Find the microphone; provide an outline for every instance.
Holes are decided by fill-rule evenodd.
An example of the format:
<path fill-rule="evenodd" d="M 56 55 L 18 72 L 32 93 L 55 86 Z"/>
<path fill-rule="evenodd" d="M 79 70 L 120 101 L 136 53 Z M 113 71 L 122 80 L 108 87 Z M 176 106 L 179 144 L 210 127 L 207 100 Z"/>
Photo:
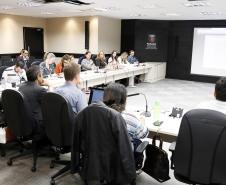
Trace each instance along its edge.
<path fill-rule="evenodd" d="M 143 95 L 145 99 L 146 105 L 146 110 L 142 113 L 140 114 L 146 117 L 151 117 L 151 114 L 149 110 L 148 112 L 148 104 L 146 96 L 144 93 L 135 93 L 133 94 L 127 95 L 127 97 L 130 97 L 139 95 Z"/>
<path fill-rule="evenodd" d="M 130 94 L 126 96 L 129 97 L 140 95 L 139 94 L 141 93 L 133 93 L 135 94 Z"/>

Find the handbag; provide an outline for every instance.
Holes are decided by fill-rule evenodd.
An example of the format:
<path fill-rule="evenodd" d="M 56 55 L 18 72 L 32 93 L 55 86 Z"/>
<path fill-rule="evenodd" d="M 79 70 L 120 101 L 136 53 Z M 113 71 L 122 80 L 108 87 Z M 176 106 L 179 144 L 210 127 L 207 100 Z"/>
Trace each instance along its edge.
<path fill-rule="evenodd" d="M 169 174 L 169 163 L 168 156 L 167 152 L 162 149 L 163 142 L 160 136 L 159 135 L 155 135 L 153 138 L 152 142 L 153 143 L 148 145 L 145 151 L 146 151 L 146 158 L 143 169 L 142 170 L 149 175 L 155 179 L 159 182 L 164 182 L 170 179 Z M 156 142 L 157 138 L 160 142 L 159 146 L 160 147 L 156 146 Z"/>

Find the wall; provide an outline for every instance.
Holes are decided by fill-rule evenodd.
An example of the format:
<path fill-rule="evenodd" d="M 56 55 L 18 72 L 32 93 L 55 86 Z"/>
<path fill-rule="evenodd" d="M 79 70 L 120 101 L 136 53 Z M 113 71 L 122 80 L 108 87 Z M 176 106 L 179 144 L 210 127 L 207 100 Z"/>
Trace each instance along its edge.
<path fill-rule="evenodd" d="M 0 53 L 2 54 L 15 53 L 19 53 L 20 51 L 23 47 L 23 27 L 39 27 L 44 29 L 44 42 L 45 50 L 47 49 L 46 34 L 46 19 L 27 17 L 21 16 L 17 16 L 2 14 L 0 14 L 0 42 L 1 40 L 0 47 Z"/>
<path fill-rule="evenodd" d="M 110 18 L 104 17 L 98 17 L 98 44 L 99 50 L 101 50 L 109 54 L 114 50 L 120 52 L 121 40 L 121 20 L 117 19 Z"/>
<path fill-rule="evenodd" d="M 192 53 L 193 41 L 193 37 L 194 27 L 225 27 L 226 23 L 226 21 L 221 21 L 213 20 L 209 21 L 207 20 L 205 21 L 172 21 L 170 22 L 169 31 L 168 54 L 167 71 L 167 77 L 170 78 L 189 80 L 195 81 L 210 82 L 216 82 L 216 81 L 219 77 L 208 76 L 196 75 L 191 75 L 190 73 L 191 65 Z"/>
<path fill-rule="evenodd" d="M 59 53 L 83 53 L 86 51 L 85 48 L 85 21 L 90 21 L 90 51 L 94 53 L 96 53 L 98 49 L 98 19 L 95 17 L 70 17 L 68 18 L 53 18 L 47 19 L 47 35 L 48 51 Z"/>
<path fill-rule="evenodd" d="M 135 50 L 137 58 L 141 61 L 160 62 L 165 62 L 167 61 L 167 57 L 168 31 L 168 27 L 169 23 L 166 21 L 134 20 L 123 20 L 122 23 L 122 35 L 121 50 L 124 51 Z M 157 49 L 146 49 L 148 40 L 148 36 L 149 34 L 153 34 L 157 36 L 156 37 Z"/>

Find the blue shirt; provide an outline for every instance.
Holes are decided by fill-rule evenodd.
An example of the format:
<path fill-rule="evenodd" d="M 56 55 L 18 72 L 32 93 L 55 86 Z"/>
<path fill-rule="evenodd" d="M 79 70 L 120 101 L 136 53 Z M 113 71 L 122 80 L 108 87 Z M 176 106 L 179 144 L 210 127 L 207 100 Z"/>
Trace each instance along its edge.
<path fill-rule="evenodd" d="M 133 63 L 138 62 L 137 58 L 134 56 L 129 56 L 128 58 L 128 62 L 131 64 L 135 64 Z"/>
<path fill-rule="evenodd" d="M 84 108 L 88 106 L 86 98 L 84 93 L 74 84 L 70 82 L 66 82 L 65 84 L 61 86 L 56 88 L 55 91 L 57 93 L 65 97 L 71 105 L 72 107 L 73 112 L 77 114 L 79 112 L 84 109 Z"/>

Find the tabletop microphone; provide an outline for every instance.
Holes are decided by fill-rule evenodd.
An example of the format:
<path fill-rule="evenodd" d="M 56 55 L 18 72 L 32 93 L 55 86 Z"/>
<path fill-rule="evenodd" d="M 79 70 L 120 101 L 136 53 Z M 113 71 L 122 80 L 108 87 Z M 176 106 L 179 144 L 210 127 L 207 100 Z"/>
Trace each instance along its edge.
<path fill-rule="evenodd" d="M 126 96 L 129 97 L 140 95 L 143 95 L 145 99 L 146 107 L 145 111 L 142 113 L 140 114 L 146 117 L 151 117 L 151 114 L 149 110 L 148 112 L 148 104 L 146 96 L 144 93 L 133 93 L 135 94 L 130 94 Z"/>
<path fill-rule="evenodd" d="M 133 93 L 135 94 L 130 94 L 126 96 L 129 97 L 140 95 L 140 93 Z"/>

